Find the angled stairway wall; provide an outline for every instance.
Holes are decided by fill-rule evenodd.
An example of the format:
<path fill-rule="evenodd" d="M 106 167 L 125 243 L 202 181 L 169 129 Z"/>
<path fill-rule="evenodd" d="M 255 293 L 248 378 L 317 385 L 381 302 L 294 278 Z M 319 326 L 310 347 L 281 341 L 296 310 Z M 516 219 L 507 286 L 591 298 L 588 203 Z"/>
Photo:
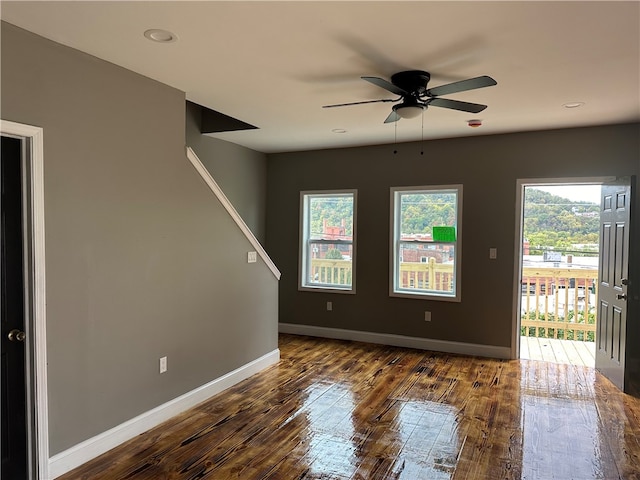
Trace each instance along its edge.
<path fill-rule="evenodd" d="M 131 424 L 140 419 L 152 423 L 163 418 L 158 409 L 172 413 L 177 401 L 217 382 L 235 372 L 250 373 L 258 360 L 260 367 L 277 360 L 278 280 L 264 261 L 247 264 L 247 252 L 255 249 L 185 155 L 185 93 L 2 22 L 1 118 L 43 128 L 46 253 L 49 449 L 53 459 L 51 477 L 57 476 L 116 440 L 120 440 L 150 423 Z M 157 366 L 161 356 L 168 356 L 168 371 L 161 375 Z"/>

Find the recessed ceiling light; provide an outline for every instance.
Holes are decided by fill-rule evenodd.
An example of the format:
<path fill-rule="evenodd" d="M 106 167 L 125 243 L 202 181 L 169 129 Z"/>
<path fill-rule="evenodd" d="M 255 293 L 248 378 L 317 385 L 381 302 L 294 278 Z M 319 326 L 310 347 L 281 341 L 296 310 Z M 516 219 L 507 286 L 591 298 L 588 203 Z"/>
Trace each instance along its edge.
<path fill-rule="evenodd" d="M 169 31 L 160 29 L 150 29 L 144 32 L 145 37 L 150 40 L 161 43 L 172 43 L 177 41 L 178 39 L 177 35 Z"/>
<path fill-rule="evenodd" d="M 347 133 L 347 130 L 345 129 L 339 128 L 335 128 L 331 130 L 333 131 L 331 132 L 335 133 L 339 133 L 340 134 Z"/>
<path fill-rule="evenodd" d="M 584 105 L 586 103 L 582 102 L 569 102 L 564 104 L 563 103 L 563 107 L 571 109 L 572 108 L 578 108 Z"/>

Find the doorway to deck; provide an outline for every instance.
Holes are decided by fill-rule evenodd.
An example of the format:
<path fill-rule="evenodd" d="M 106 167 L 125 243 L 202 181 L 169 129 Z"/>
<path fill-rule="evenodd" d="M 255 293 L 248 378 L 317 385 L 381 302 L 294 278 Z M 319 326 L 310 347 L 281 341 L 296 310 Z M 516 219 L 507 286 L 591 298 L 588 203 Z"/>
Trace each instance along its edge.
<path fill-rule="evenodd" d="M 518 304 L 519 326 L 518 338 L 519 358 L 557 363 L 594 367 L 596 354 L 597 300 L 599 254 L 601 179 L 590 181 L 530 181 L 521 183 L 521 213 L 519 283 Z"/>

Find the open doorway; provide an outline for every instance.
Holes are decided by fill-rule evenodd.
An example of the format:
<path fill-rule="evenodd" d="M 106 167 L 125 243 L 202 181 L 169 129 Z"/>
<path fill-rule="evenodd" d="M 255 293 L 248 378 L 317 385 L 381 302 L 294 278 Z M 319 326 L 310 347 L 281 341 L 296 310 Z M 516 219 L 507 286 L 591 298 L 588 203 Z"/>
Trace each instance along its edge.
<path fill-rule="evenodd" d="M 521 182 L 521 213 L 518 308 L 519 321 L 518 342 L 519 358 L 591 367 L 595 367 L 597 316 L 597 292 L 598 284 L 601 181 L 547 181 Z"/>

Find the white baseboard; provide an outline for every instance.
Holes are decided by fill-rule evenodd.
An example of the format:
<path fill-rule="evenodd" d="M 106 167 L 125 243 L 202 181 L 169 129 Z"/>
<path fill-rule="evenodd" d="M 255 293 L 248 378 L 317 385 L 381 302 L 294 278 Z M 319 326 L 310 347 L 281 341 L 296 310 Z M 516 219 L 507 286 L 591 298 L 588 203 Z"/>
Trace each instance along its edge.
<path fill-rule="evenodd" d="M 276 349 L 259 358 L 206 384 L 100 434 L 70 448 L 54 456 L 49 459 L 49 476 L 53 479 L 66 473 L 134 437 L 185 411 L 279 361 L 280 357 L 280 349 Z"/>
<path fill-rule="evenodd" d="M 287 323 L 279 323 L 279 332 L 284 333 L 363 342 L 411 348 L 458 354 L 504 359 L 511 359 L 511 347 L 506 347 L 448 341 L 398 335 L 349 330 Z"/>

